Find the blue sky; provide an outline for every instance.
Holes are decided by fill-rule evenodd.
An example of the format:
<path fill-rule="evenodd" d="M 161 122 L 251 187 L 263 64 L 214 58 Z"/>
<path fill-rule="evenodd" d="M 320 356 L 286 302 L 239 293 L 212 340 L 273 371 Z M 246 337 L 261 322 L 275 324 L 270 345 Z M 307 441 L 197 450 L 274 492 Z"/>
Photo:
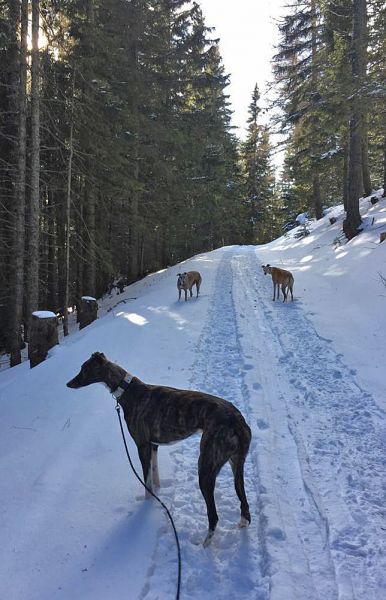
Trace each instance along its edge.
<path fill-rule="evenodd" d="M 243 136 L 247 115 L 248 108 L 255 83 L 259 85 L 260 93 L 263 95 L 267 81 L 272 78 L 270 61 L 274 51 L 274 46 L 277 42 L 277 26 L 275 22 L 284 11 L 282 7 L 284 0 L 238 0 L 234 2 L 219 0 L 199 0 L 208 26 L 216 27 L 216 36 L 220 37 L 220 49 L 226 71 L 231 74 L 231 84 L 229 88 L 234 113 L 233 124 L 239 127 L 239 135 Z"/>

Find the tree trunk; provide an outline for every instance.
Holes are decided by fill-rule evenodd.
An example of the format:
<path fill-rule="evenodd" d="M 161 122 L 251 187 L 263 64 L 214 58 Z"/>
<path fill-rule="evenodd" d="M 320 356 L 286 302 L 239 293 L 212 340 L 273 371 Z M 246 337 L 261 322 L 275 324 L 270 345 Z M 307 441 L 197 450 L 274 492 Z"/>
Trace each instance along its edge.
<path fill-rule="evenodd" d="M 38 309 L 39 291 L 39 200 L 40 196 L 39 192 L 40 174 L 40 108 L 39 85 L 39 72 L 40 68 L 39 61 L 39 0 L 32 0 L 32 46 L 31 69 L 31 159 L 30 196 L 28 220 L 28 261 L 26 311 L 27 334 L 32 312 Z"/>
<path fill-rule="evenodd" d="M 87 267 L 85 262 L 83 241 L 84 237 L 82 234 L 84 225 L 84 196 L 83 192 L 84 182 L 82 181 L 80 189 L 78 191 L 79 196 L 78 211 L 78 215 L 75 215 L 75 228 L 78 233 L 75 240 L 75 252 L 77 256 L 76 267 L 76 279 L 75 300 L 77 308 L 77 321 L 79 321 L 80 312 L 78 311 L 78 307 L 80 307 L 80 299 L 83 294 L 84 286 L 84 277 Z"/>
<path fill-rule="evenodd" d="M 367 99 L 360 89 L 361 102 L 360 104 L 362 112 L 362 162 L 363 182 L 364 192 L 365 196 L 370 196 L 372 192 L 368 153 L 368 128 L 367 105 Z M 361 86 L 365 83 L 367 67 L 367 46 L 368 42 L 367 23 L 367 0 L 362 0 L 362 5 L 360 8 L 361 13 L 359 18 L 362 20 L 362 27 L 363 29 L 360 49 L 361 55 L 361 59 L 359 64 L 360 68 L 359 79 L 359 83 Z"/>
<path fill-rule="evenodd" d="M 386 197 L 386 135 L 384 138 L 384 149 L 383 147 L 384 155 L 383 176 L 383 197 Z"/>
<path fill-rule="evenodd" d="M 131 96 L 130 106 L 133 116 L 133 122 L 135 125 L 133 140 L 134 147 L 133 150 L 134 162 L 133 177 L 136 183 L 139 175 L 139 163 L 138 165 L 139 151 L 138 120 L 138 80 L 139 76 L 138 69 L 138 38 L 139 34 L 138 27 L 141 17 L 139 6 L 137 5 L 133 7 L 135 17 L 133 21 L 136 25 L 132 33 L 133 37 L 130 49 L 130 53 L 134 70 L 134 74 L 130 92 Z M 131 196 L 129 230 L 130 234 L 129 241 L 129 256 L 128 273 L 130 281 L 135 281 L 139 273 L 139 228 L 138 219 L 139 193 L 137 189 L 133 189 Z"/>
<path fill-rule="evenodd" d="M 55 312 L 59 309 L 58 294 L 58 272 L 57 249 L 57 232 L 55 214 L 55 194 L 53 190 L 49 188 L 48 193 L 48 273 L 47 279 L 48 285 L 48 302 L 47 306 L 48 310 Z"/>
<path fill-rule="evenodd" d="M 313 112 L 313 125 L 311 133 L 311 149 L 313 166 L 312 171 L 313 206 L 316 219 L 320 219 L 323 215 L 321 198 L 319 172 L 319 152 L 318 143 L 320 124 L 320 120 L 317 107 Z M 312 84 L 312 93 L 316 95 L 318 91 L 318 56 L 317 41 L 318 21 L 316 9 L 316 4 L 315 0 L 311 0 L 312 24 L 312 40 L 311 44 L 312 48 L 312 72 L 311 76 Z"/>
<path fill-rule="evenodd" d="M 26 172 L 26 93 L 27 71 L 27 46 L 28 24 L 28 0 L 22 0 L 21 5 L 20 40 L 20 51 L 19 56 L 20 72 L 18 98 L 19 121 L 18 136 L 18 146 L 17 177 L 15 189 L 15 221 L 13 247 L 13 280 L 12 284 L 13 296 L 13 304 L 10 317 L 10 367 L 21 363 L 21 327 L 23 312 L 24 268 L 25 218 L 25 194 Z"/>
<path fill-rule="evenodd" d="M 130 229 L 129 250 L 129 280 L 134 281 L 137 279 L 139 270 L 139 261 L 138 250 L 139 242 L 138 219 L 138 193 L 135 189 L 131 199 L 130 222 L 129 231 Z M 136 164 L 134 176 L 136 180 L 138 176 L 138 166 Z"/>
<path fill-rule="evenodd" d="M 69 153 L 68 165 L 67 182 L 66 209 L 66 217 L 65 221 L 66 225 L 65 244 L 65 281 L 64 296 L 63 319 L 63 331 L 65 337 L 69 334 L 68 327 L 69 286 L 70 282 L 70 228 L 71 206 L 71 194 L 72 172 L 73 148 L 73 113 L 74 103 L 75 81 L 75 71 L 73 77 L 72 97 L 70 119 Z"/>
<path fill-rule="evenodd" d="M 96 293 L 96 196 L 94 146 L 90 131 L 86 129 L 86 146 L 88 149 L 89 158 L 86 162 L 86 175 L 84 201 L 84 213 L 86 229 L 86 237 L 83 241 L 85 245 L 86 264 L 84 264 L 84 276 L 83 280 L 84 286 L 82 293 L 93 297 Z M 91 82 L 94 76 L 93 69 L 93 61 L 95 50 L 95 23 L 94 0 L 88 0 L 86 9 L 87 13 L 87 48 L 86 55 L 87 61 L 85 65 L 85 77 L 87 82 Z M 93 93 L 89 86 L 84 88 L 84 94 L 90 99 L 92 104 Z M 85 102 L 91 102 L 86 97 Z"/>
<path fill-rule="evenodd" d="M 86 226 L 86 239 L 84 239 L 86 260 L 84 266 L 84 272 L 83 281 L 84 287 L 82 294 L 93 296 L 96 294 L 96 215 L 95 184 L 93 174 L 93 167 L 91 159 L 88 163 L 87 171 L 88 177 L 85 183 L 84 203 L 85 207 L 84 214 Z"/>
<path fill-rule="evenodd" d="M 2 3 L 0 11 L 1 47 L 2 60 L 0 70 L 1 74 L 0 97 L 0 350 L 9 349 L 12 334 L 10 318 L 12 314 L 12 285 L 13 260 L 12 251 L 16 213 L 15 198 L 15 188 L 17 184 L 18 140 L 18 116 L 17 112 L 19 83 L 19 42 L 18 33 L 20 29 L 20 0 L 8 0 Z"/>
<path fill-rule="evenodd" d="M 316 167 L 313 174 L 313 200 L 316 219 L 322 218 L 323 214 L 321 197 L 320 182 L 319 174 Z"/>
<path fill-rule="evenodd" d="M 347 211 L 348 197 L 348 159 L 349 161 L 348 152 L 348 143 L 346 142 L 343 147 L 343 162 L 342 185 L 342 194 L 343 200 L 344 210 Z"/>
<path fill-rule="evenodd" d="M 349 130 L 349 161 L 348 184 L 348 197 L 346 218 L 343 223 L 343 230 L 347 238 L 351 239 L 358 234 L 358 229 L 361 223 L 359 208 L 359 199 L 363 193 L 363 122 L 360 90 L 364 79 L 366 64 L 366 0 L 354 0 L 353 5 L 352 61 L 352 85 L 353 89 Z"/>
<path fill-rule="evenodd" d="M 369 160 L 368 155 L 368 121 L 367 116 L 365 112 L 366 109 L 364 107 L 362 118 L 362 160 L 363 182 L 364 192 L 365 196 L 370 196 L 372 192 L 372 188 L 370 176 Z"/>
<path fill-rule="evenodd" d="M 359 210 L 359 199 L 363 193 L 362 162 L 362 152 L 361 119 L 360 113 L 355 112 L 350 121 L 350 135 L 349 158 L 348 191 L 347 209 L 346 218 L 343 223 L 343 230 L 348 240 L 350 240 L 358 234 L 358 229 L 361 223 L 361 218 Z"/>

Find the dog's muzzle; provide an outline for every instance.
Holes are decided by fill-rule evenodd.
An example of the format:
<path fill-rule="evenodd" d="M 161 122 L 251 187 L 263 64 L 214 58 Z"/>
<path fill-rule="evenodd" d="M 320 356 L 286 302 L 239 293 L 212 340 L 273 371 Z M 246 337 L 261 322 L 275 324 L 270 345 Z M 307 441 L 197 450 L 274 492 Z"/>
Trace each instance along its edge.
<path fill-rule="evenodd" d="M 78 376 L 77 376 L 71 380 L 67 382 L 66 386 L 70 388 L 76 389 L 82 386 L 78 380 Z"/>

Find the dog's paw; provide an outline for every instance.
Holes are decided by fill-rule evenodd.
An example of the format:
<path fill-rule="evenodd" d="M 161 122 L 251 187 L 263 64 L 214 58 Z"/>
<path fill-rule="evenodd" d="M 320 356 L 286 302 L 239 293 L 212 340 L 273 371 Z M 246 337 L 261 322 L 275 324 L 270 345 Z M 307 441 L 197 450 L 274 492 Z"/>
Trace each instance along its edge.
<path fill-rule="evenodd" d="M 195 546 L 201 546 L 202 544 L 202 537 L 198 534 L 196 535 L 195 535 L 189 539 L 190 543 Z"/>
<path fill-rule="evenodd" d="M 209 546 L 210 545 L 215 532 L 214 530 L 208 530 L 207 536 L 206 537 L 203 543 L 203 547 L 205 548 Z"/>
<path fill-rule="evenodd" d="M 214 531 L 209 530 L 206 537 L 204 541 L 202 541 L 202 536 L 198 533 L 191 538 L 190 537 L 190 542 L 195 546 L 201 546 L 205 548 L 209 546 L 210 545 L 214 535 Z"/>
<path fill-rule="evenodd" d="M 143 502 L 143 501 L 152 499 L 154 497 L 148 492 L 147 492 L 144 494 L 135 496 L 135 501 L 139 502 Z"/>
<path fill-rule="evenodd" d="M 239 521 L 238 526 L 239 529 L 248 527 L 250 523 L 246 518 L 242 516 Z"/>

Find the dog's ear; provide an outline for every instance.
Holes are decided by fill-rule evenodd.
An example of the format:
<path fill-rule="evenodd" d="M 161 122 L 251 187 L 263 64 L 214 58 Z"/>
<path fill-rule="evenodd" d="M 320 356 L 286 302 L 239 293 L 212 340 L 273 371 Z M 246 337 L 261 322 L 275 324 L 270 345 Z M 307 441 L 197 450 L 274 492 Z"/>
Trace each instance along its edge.
<path fill-rule="evenodd" d="M 106 356 L 102 353 L 100 352 L 96 352 L 92 354 L 92 358 L 93 358 L 99 361 L 100 362 L 102 362 L 106 360 Z"/>
<path fill-rule="evenodd" d="M 177 277 L 180 277 L 181 275 L 181 273 L 177 273 Z"/>

